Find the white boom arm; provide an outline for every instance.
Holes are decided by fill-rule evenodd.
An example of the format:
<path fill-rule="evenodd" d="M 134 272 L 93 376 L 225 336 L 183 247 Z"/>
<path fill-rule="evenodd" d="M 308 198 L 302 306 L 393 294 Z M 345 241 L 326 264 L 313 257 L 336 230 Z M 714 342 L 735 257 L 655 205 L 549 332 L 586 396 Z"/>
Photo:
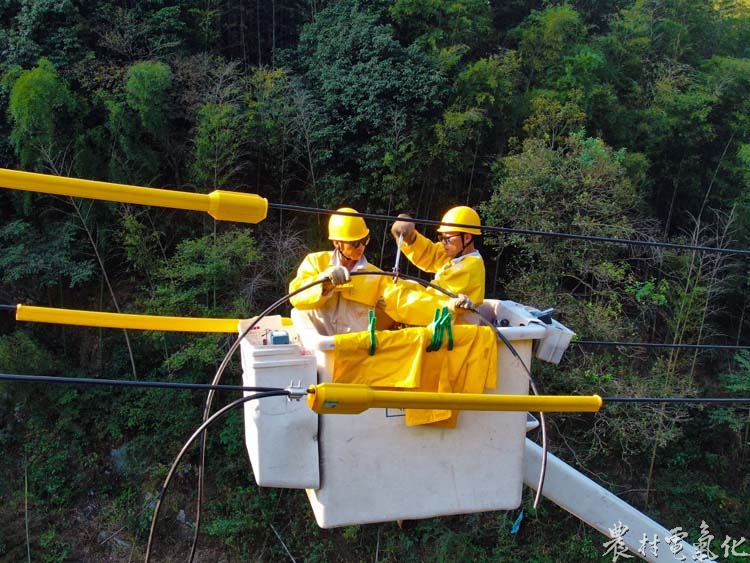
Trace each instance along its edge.
<path fill-rule="evenodd" d="M 665 538 L 671 537 L 670 531 L 599 485 L 552 454 L 548 454 L 545 478 L 542 495 L 605 535 L 608 541 L 612 539 L 610 533 L 619 523 L 628 527 L 628 531 L 622 536 L 622 542 L 636 556 L 653 563 L 658 563 L 672 560 L 671 546 L 665 543 Z M 527 438 L 525 444 L 523 479 L 526 485 L 536 490 L 542 463 L 542 448 Z M 694 547 L 686 541 L 679 544 L 682 548 L 678 555 L 681 560 L 683 555 L 686 561 L 700 560 Z M 661 557 L 655 557 L 647 545 L 644 553 L 637 552 L 645 535 L 648 542 L 653 542 L 655 535 L 658 539 L 658 553 Z M 602 542 L 602 554 L 606 550 Z M 625 561 L 621 556 L 618 560 Z"/>

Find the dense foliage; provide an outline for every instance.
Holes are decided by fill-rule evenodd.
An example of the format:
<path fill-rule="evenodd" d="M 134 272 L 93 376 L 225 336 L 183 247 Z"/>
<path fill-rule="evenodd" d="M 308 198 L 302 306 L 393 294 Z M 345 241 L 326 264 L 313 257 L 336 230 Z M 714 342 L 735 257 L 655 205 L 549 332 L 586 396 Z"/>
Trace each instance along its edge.
<path fill-rule="evenodd" d="M 257 193 L 271 201 L 331 209 L 347 204 L 361 211 L 435 219 L 454 204 L 474 205 L 494 230 L 483 238 L 489 296 L 556 309 L 556 317 L 586 340 L 749 345 L 750 265 L 747 255 L 526 234 L 528 230 L 735 249 L 750 246 L 750 4 L 740 0 L 642 0 L 502 2 L 423 0 L 275 1 L 265 5 L 222 2 L 6 1 L 0 7 L 0 167 L 199 193 L 220 189 Z M 288 281 L 307 248 L 324 248 L 325 217 L 275 210 L 257 227 L 214 221 L 204 214 L 1 189 L 0 199 L 0 303 L 167 315 L 240 318 L 253 316 L 285 294 Z M 154 499 L 174 455 L 201 420 L 204 397 L 184 391 L 77 388 L 0 382 L 0 559 L 11 561 L 128 561 L 142 556 Z M 393 523 L 324 531 L 316 528 L 302 493 L 256 488 L 244 449 L 241 417 L 234 413 L 209 436 L 209 472 L 198 561 L 262 561 L 601 561 L 606 538 L 546 503 L 511 534 L 517 511 L 420 521 L 402 533 Z M 743 469 L 750 454 L 750 419 L 746 408 L 619 405 L 594 416 L 553 416 L 549 435 L 553 451 L 662 522 L 683 527 L 696 542 L 702 520 L 720 542 L 750 531 L 750 477 Z M 7 373 L 210 383 L 229 345 L 227 338 L 17 323 L 5 312 L 0 319 L 0 371 Z M 539 386 L 546 393 L 597 393 L 603 396 L 745 396 L 750 392 L 750 354 L 717 349 L 592 347 L 572 346 L 559 366 L 535 365 Z M 167 496 L 159 560 L 184 560 L 189 549 L 196 494 L 193 484 L 197 457 L 187 456 L 180 484 Z M 371 261 L 389 268 L 395 252 L 384 222 L 372 221 Z"/>

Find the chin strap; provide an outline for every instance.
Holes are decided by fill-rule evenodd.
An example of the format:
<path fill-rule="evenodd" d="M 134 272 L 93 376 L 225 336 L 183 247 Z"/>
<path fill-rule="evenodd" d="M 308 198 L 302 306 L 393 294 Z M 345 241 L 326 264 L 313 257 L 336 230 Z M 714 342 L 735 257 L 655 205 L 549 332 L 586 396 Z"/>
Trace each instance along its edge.
<path fill-rule="evenodd" d="M 462 233 L 461 236 L 462 243 L 462 247 L 461 251 L 457 254 L 455 258 L 457 258 L 463 255 L 466 249 L 466 245 L 467 246 L 464 240 L 464 233 Z M 473 241 L 473 234 L 472 236 L 472 243 Z"/>
<path fill-rule="evenodd" d="M 340 247 L 339 248 L 337 245 L 336 250 L 342 257 L 351 262 L 356 264 L 357 260 L 354 259 L 344 254 Z"/>

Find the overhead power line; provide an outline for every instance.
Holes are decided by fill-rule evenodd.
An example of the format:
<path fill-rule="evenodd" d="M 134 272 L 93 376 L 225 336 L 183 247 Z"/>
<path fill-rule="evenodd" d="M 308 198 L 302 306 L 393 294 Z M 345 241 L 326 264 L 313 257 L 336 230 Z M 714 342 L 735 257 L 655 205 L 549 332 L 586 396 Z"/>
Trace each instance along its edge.
<path fill-rule="evenodd" d="M 725 254 L 750 255 L 750 250 L 742 249 L 722 248 L 654 241 L 629 239 L 591 235 L 587 235 L 528 229 L 483 225 L 479 228 L 484 232 L 507 233 L 560 238 L 625 245 L 659 247 L 685 251 L 695 251 Z M 287 204 L 269 203 L 269 208 L 319 214 L 330 215 L 333 211 L 326 209 Z M 368 213 L 350 213 L 336 211 L 336 214 L 358 216 L 369 219 L 389 221 L 403 220 L 396 216 Z M 413 218 L 412 222 L 429 225 L 442 225 L 442 221 Z M 451 226 L 476 228 L 476 225 L 469 225 L 454 223 L 446 223 Z"/>
<path fill-rule="evenodd" d="M 693 404 L 723 404 L 746 403 L 750 404 L 750 397 L 736 398 L 723 398 L 677 397 L 602 397 L 603 404 L 616 402 L 623 403 L 670 403 Z"/>
<path fill-rule="evenodd" d="M 271 203 L 256 194 L 234 191 L 216 190 L 207 194 L 128 185 L 12 170 L 0 168 L 0 186 L 14 189 L 70 196 L 206 212 L 216 219 L 249 223 L 256 223 L 265 219 L 269 208 L 330 215 L 333 210 L 285 204 Z M 511 233 L 538 236 L 552 237 L 627 245 L 650 246 L 693 251 L 745 255 L 750 254 L 750 250 L 720 248 L 655 241 L 636 240 L 590 235 L 585 235 L 506 227 L 484 226 L 482 232 Z M 397 220 L 398 217 L 377 214 L 357 213 L 363 217 L 384 220 Z M 419 223 L 436 225 L 442 222 L 432 220 L 414 219 Z M 475 225 L 448 223 L 455 226 L 476 228 Z M 344 215 L 353 215 L 345 212 L 337 212 Z"/>
<path fill-rule="evenodd" d="M 280 390 L 275 387 L 251 387 L 235 385 L 213 384 L 198 384 L 174 382 L 134 380 L 121 380 L 90 378 L 82 378 L 62 376 L 49 376 L 0 373 L 0 380 L 33 383 L 46 383 L 76 385 L 113 386 L 148 388 L 177 389 L 184 389 L 196 391 L 231 391 L 254 392 L 270 392 Z"/>
<path fill-rule="evenodd" d="M 174 382 L 119 380 L 82 378 L 59 376 L 44 376 L 9 374 L 1 373 L 0 380 L 25 383 L 49 383 L 73 385 L 93 385 L 137 387 L 147 388 L 185 389 L 205 391 L 210 390 L 218 390 L 237 391 L 276 394 L 290 394 L 288 389 L 262 387 L 252 387 L 232 385 L 218 385 L 179 383 Z M 619 402 L 624 403 L 671 403 L 694 404 L 717 404 L 750 403 L 750 397 L 709 397 L 705 398 L 697 397 L 601 397 L 603 404 Z"/>
<path fill-rule="evenodd" d="M 661 343 L 634 342 L 616 341 L 602 341 L 580 340 L 575 340 L 570 344 L 586 345 L 609 346 L 637 347 L 650 348 L 674 348 L 697 349 L 739 350 L 743 350 L 750 349 L 750 346 L 732 345 L 698 344 L 683 344 Z"/>

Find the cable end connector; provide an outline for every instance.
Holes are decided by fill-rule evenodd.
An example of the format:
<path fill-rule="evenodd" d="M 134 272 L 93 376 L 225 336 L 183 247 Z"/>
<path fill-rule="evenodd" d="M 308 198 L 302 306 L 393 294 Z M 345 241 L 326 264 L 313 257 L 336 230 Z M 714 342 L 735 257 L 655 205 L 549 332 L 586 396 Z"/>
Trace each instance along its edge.
<path fill-rule="evenodd" d="M 299 381 L 295 384 L 294 382 L 290 382 L 290 385 L 284 390 L 288 392 L 288 399 L 298 401 L 307 396 L 308 392 L 308 388 L 302 386 L 301 381 Z"/>

